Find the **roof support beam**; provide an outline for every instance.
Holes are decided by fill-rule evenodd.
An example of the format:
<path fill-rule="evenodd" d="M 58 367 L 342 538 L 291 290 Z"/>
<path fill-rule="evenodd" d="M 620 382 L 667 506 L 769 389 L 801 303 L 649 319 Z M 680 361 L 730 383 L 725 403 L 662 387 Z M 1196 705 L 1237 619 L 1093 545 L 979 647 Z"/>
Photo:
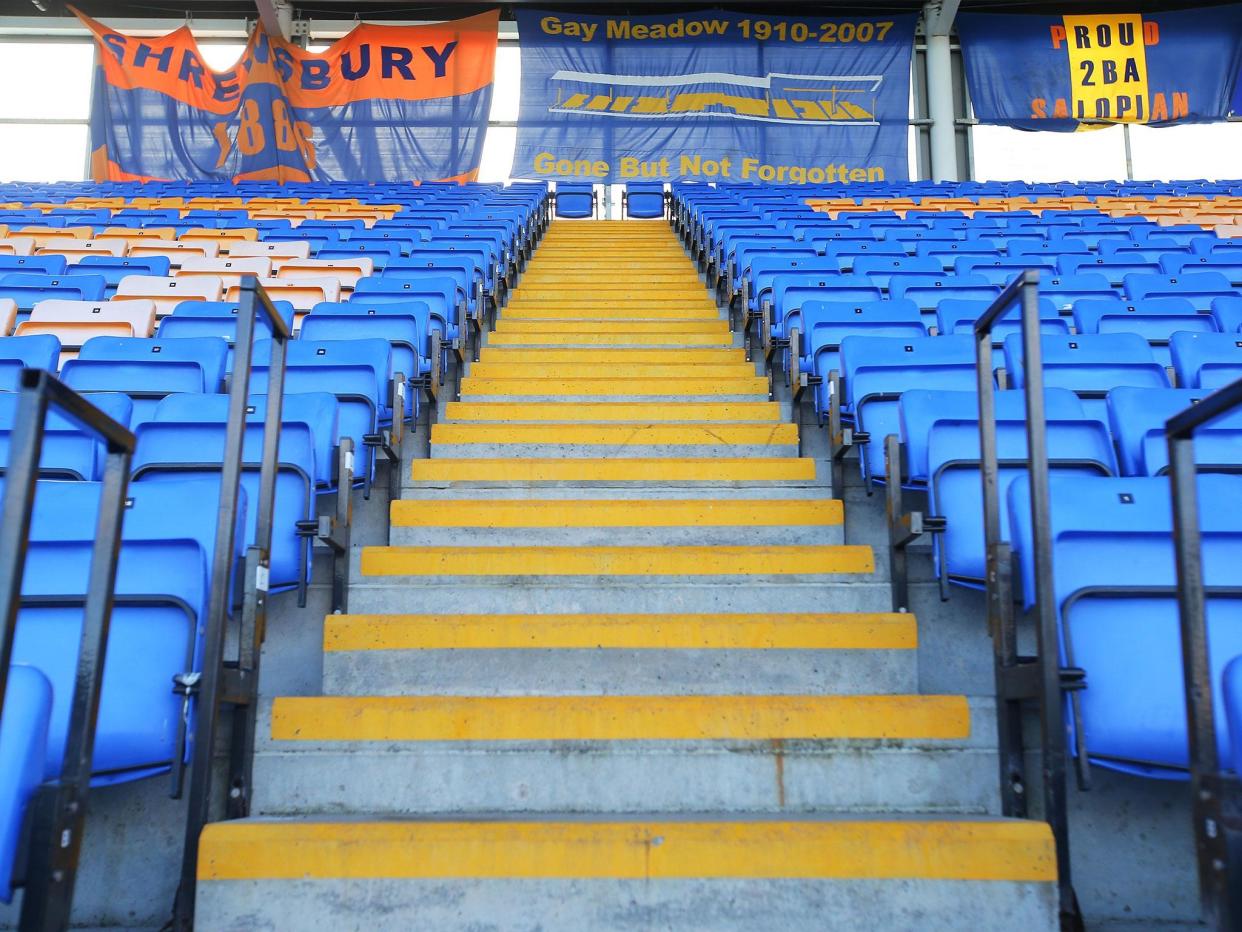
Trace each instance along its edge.
<path fill-rule="evenodd" d="M 260 25 L 270 36 L 279 37 L 287 41 L 291 41 L 293 34 L 293 10 L 288 0 L 256 0 L 256 4 Z"/>

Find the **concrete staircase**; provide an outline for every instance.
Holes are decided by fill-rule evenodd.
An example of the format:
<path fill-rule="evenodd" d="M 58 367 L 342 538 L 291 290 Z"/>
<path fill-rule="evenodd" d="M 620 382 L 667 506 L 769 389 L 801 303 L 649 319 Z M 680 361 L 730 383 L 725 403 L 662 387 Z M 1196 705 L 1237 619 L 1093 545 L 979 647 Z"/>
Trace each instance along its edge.
<path fill-rule="evenodd" d="M 1053 843 L 1044 824 L 997 818 L 993 708 L 957 695 L 919 695 L 916 619 L 884 611 L 890 595 L 869 547 L 844 544 L 841 504 L 798 450 L 798 428 L 744 355 L 676 239 L 663 222 L 554 222 L 487 344 L 431 435 L 430 457 L 411 462 L 402 499 L 393 503 L 390 546 L 361 548 L 353 568 L 349 615 L 330 616 L 325 624 L 323 695 L 271 698 L 255 763 L 255 817 L 208 826 L 201 843 L 197 922 L 202 929 L 952 929 L 1054 929 L 1057 913 Z"/>

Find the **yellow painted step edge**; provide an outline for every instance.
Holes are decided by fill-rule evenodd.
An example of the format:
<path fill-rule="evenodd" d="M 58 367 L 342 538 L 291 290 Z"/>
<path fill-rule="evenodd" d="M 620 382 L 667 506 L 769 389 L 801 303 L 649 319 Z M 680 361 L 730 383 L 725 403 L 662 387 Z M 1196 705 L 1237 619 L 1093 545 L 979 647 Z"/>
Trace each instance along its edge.
<path fill-rule="evenodd" d="M 787 545 L 741 546 L 716 545 L 712 546 L 582 547 L 562 546 L 364 547 L 361 554 L 361 571 L 364 576 L 631 576 L 704 576 L 866 574 L 874 572 L 874 558 L 870 545 Z"/>
<path fill-rule="evenodd" d="M 330 615 L 325 618 L 324 651 L 503 649 L 667 649 L 752 650 L 777 649 L 831 650 L 911 650 L 917 648 L 917 621 L 908 613 L 789 614 L 575 615 Z"/>
<path fill-rule="evenodd" d="M 769 445 L 784 446 L 797 444 L 797 425 L 785 423 L 765 424 L 730 423 L 702 425 L 673 423 L 588 424 L 582 423 L 512 424 L 442 423 L 432 426 L 431 439 L 432 444 L 494 444 L 671 445 L 701 446 L 710 445 Z"/>
<path fill-rule="evenodd" d="M 277 697 L 271 709 L 271 737 L 278 741 L 516 741 L 807 740 L 964 739 L 970 736 L 970 712 L 964 696 L 908 695 L 743 696 L 739 695 L 608 696 L 505 696 Z"/>
<path fill-rule="evenodd" d="M 702 527 L 837 526 L 843 522 L 843 509 L 840 500 L 824 499 L 809 500 L 789 499 L 760 500 L 750 499 L 567 500 L 529 499 L 464 501 L 394 500 L 391 505 L 391 524 L 395 527 L 476 527 L 480 528 L 563 527 Z"/>
<path fill-rule="evenodd" d="M 927 820 L 842 819 L 819 821 L 576 821 L 554 822 L 483 821 L 223 821 L 206 825 L 199 841 L 198 880 L 249 880 L 470 878 L 621 879 L 644 880 L 751 878 L 762 879 L 911 879 L 1053 883 L 1057 878 L 1054 842 L 1048 824 L 1042 821 L 989 819 Z"/>
<path fill-rule="evenodd" d="M 571 458 L 459 459 L 449 458 L 413 459 L 410 476 L 416 481 L 591 481 L 804 481 L 816 479 L 816 463 L 812 458 L 774 457 L 735 458 L 695 458 Z"/>

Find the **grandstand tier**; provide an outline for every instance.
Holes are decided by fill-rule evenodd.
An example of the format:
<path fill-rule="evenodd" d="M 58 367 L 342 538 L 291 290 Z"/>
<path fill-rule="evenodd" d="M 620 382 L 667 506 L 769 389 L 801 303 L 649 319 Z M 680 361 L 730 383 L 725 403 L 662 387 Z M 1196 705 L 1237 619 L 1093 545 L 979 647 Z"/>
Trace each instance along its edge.
<path fill-rule="evenodd" d="M 486 923 L 502 901 L 513 919 L 554 927 L 632 928 L 634 923 L 717 929 L 752 927 L 756 909 L 782 926 L 828 905 L 850 923 L 953 928 L 964 915 L 987 928 L 1019 917 L 1024 928 L 1051 928 L 1055 917 L 1054 857 L 1046 827 L 997 818 L 990 783 L 995 762 L 979 743 L 991 711 L 960 696 L 919 694 L 914 663 L 917 622 L 888 612 L 871 548 L 843 543 L 841 507 L 798 451 L 798 427 L 745 358 L 667 223 L 552 223 L 495 328 L 430 434 L 430 458 L 415 461 L 392 511 L 391 545 L 363 549 L 351 572 L 350 613 L 325 620 L 323 696 L 276 696 L 256 756 L 256 798 L 252 818 L 210 826 L 203 836 L 199 864 L 199 919 L 210 928 L 323 919 L 352 924 L 357 903 L 385 899 L 393 922 L 415 925 Z M 626 255 L 628 287 L 604 290 L 618 249 Z M 738 912 L 711 905 L 742 898 L 755 906 Z"/>

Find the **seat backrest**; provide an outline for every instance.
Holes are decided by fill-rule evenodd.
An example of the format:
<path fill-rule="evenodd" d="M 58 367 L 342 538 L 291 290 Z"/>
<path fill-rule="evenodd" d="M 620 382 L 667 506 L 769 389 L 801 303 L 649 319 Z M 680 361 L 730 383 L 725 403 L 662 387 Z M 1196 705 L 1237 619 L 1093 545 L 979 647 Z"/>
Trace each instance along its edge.
<path fill-rule="evenodd" d="M 47 275 L 24 273 L 7 273 L 0 276 L 0 296 L 14 299 L 22 311 L 29 310 L 39 301 L 52 298 L 62 298 L 75 300 L 98 301 L 105 299 L 107 283 L 102 275 L 68 273 L 64 275 Z"/>
<path fill-rule="evenodd" d="M 59 276 L 66 273 L 67 261 L 63 255 L 35 255 L 29 256 L 7 255 L 0 255 L 0 275 L 9 273 L 22 271 L 39 274 Z"/>
<path fill-rule="evenodd" d="M 1199 389 L 1204 388 L 1213 389 L 1222 387 L 1237 379 L 1242 377 L 1242 335 L 1226 333 L 1205 333 L 1179 332 L 1172 335 L 1169 342 L 1172 361 L 1178 387 Z"/>
<path fill-rule="evenodd" d="M 118 323 L 130 325 L 130 336 L 146 337 L 152 335 L 155 325 L 155 303 L 148 300 L 123 300 L 99 302 L 52 299 L 35 304 L 28 321 L 34 323 Z"/>
<path fill-rule="evenodd" d="M 962 388 L 962 377 L 973 379 L 975 368 L 975 349 L 972 335 L 960 335 L 894 339 L 886 337 L 846 336 L 840 343 L 841 364 L 846 380 L 845 392 L 851 406 L 871 392 L 899 393 L 913 387 L 935 387 L 943 375 L 949 373 L 947 388 Z"/>
<path fill-rule="evenodd" d="M 212 301 L 223 299 L 223 284 L 219 276 L 199 275 L 181 278 L 175 277 L 163 278 L 154 276 L 134 275 L 122 278 L 115 294 L 116 298 L 141 298 L 155 302 L 157 316 L 161 317 L 171 312 L 181 302 L 194 299 Z"/>
<path fill-rule="evenodd" d="M 1216 321 L 1209 315 L 1197 312 L 1190 302 L 1182 298 L 1162 297 L 1127 301 L 1120 298 L 1095 298 L 1076 301 L 1073 306 L 1073 320 L 1079 333 L 1135 332 L 1142 335 L 1150 341 L 1165 340 L 1176 330 L 1191 330 L 1214 333 L 1217 329 Z"/>
<path fill-rule="evenodd" d="M 978 461 L 980 456 L 979 435 L 979 401 L 977 392 L 912 389 L 903 392 L 899 403 L 900 437 L 906 448 L 908 479 L 915 481 L 930 481 L 938 464 L 931 457 L 933 435 L 939 431 L 939 451 L 955 460 Z M 1049 460 L 1075 460 L 1081 463 L 1094 463 L 1111 474 L 1116 474 L 1116 459 L 1105 423 L 1089 416 L 1075 394 L 1067 389 L 1050 388 L 1045 390 L 1045 415 Z M 1006 449 L 997 449 L 1000 459 L 1026 456 L 1025 430 L 1026 412 L 1025 393 L 1018 391 L 995 392 L 995 412 L 998 429 L 1003 429 Z"/>
<path fill-rule="evenodd" d="M 1167 470 L 1169 460 L 1164 426 L 1170 418 L 1206 397 L 1209 391 L 1197 389 L 1155 389 L 1120 387 L 1109 392 L 1107 401 L 1111 429 L 1119 450 L 1123 473 L 1135 476 L 1159 476 Z M 1194 446 L 1196 462 L 1203 468 L 1220 467 L 1242 467 L 1242 411 L 1234 410 L 1196 429 Z"/>
<path fill-rule="evenodd" d="M 1146 274 L 1127 274 L 1124 279 L 1125 294 L 1135 300 L 1143 298 L 1167 296 L 1182 297 L 1190 301 L 1197 310 L 1209 311 L 1213 297 L 1232 295 L 1236 293 L 1228 278 L 1218 272 L 1193 272 L 1182 275 Z"/>
<path fill-rule="evenodd" d="M 1170 484 L 1167 478 L 1088 478 L 1053 475 L 1048 485 L 1055 601 L 1063 634 L 1064 662 L 1084 669 L 1089 687 L 1067 715 L 1082 721 L 1067 723 L 1085 736 L 1086 750 L 1098 764 L 1146 776 L 1186 777 L 1187 757 L 1185 687 L 1180 646 Z M 1206 588 L 1206 620 L 1211 683 L 1219 689 L 1227 662 L 1242 653 L 1242 603 L 1222 590 L 1242 587 L 1242 523 L 1229 504 L 1242 498 L 1242 476 L 1205 474 L 1197 477 L 1203 582 Z M 1017 476 L 1008 489 L 1011 536 L 1026 607 L 1033 607 L 1035 588 L 1029 477 Z M 1217 722 L 1218 751 L 1224 760 L 1232 760 L 1227 723 L 1222 715 Z M 1226 704 L 1219 692 L 1214 697 L 1218 709 Z"/>
<path fill-rule="evenodd" d="M 229 257 L 266 257 L 274 260 L 280 258 L 299 258 L 304 259 L 310 257 L 310 243 L 306 241 L 276 241 L 269 239 L 259 242 L 247 242 L 235 243 L 230 246 Z"/>
<path fill-rule="evenodd" d="M 229 347 L 225 340 L 213 337 L 203 337 L 191 339 L 132 338 L 100 337 L 86 341 L 79 355 L 79 360 L 87 360 L 151 364 L 157 365 L 164 362 L 197 364 L 202 371 L 203 385 L 200 391 L 210 393 L 221 391 Z"/>
<path fill-rule="evenodd" d="M 1123 385 L 1146 387 L 1168 387 L 1167 373 L 1155 358 L 1148 341 L 1138 334 L 1128 333 L 1107 334 L 1043 335 L 1041 339 L 1044 384 L 1049 387 L 1058 386 L 1068 388 L 1082 395 L 1102 394 L 1112 388 Z M 1020 334 L 1012 334 L 1004 339 L 1004 355 L 1005 365 L 1015 387 L 1023 387 L 1026 383 Z"/>
<path fill-rule="evenodd" d="M 43 448 L 39 468 L 40 477 L 93 481 L 101 479 L 106 455 L 104 441 L 52 407 L 48 412 L 44 429 Z M 8 464 L 10 436 L 15 427 L 20 401 L 20 394 L 13 392 L 0 392 L 0 472 Z M 92 395 L 89 400 L 98 409 L 122 426 L 130 427 L 133 409 L 132 401 L 124 394 L 100 392 Z"/>

